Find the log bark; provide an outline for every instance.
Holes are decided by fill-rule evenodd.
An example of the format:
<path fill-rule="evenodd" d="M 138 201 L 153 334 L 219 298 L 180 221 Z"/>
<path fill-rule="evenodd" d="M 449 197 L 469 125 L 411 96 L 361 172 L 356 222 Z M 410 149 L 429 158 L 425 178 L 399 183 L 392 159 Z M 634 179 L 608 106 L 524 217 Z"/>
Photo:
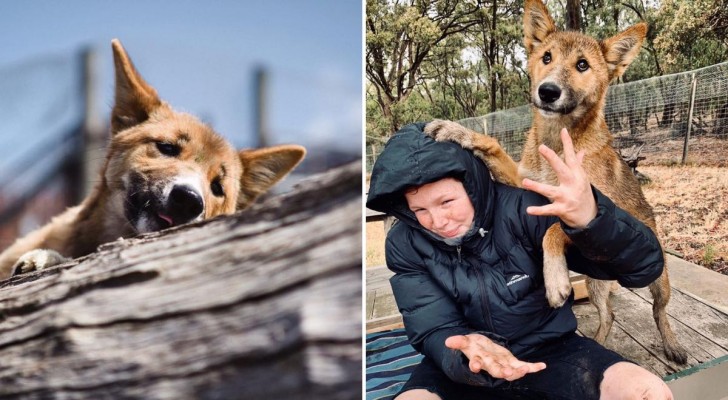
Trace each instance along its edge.
<path fill-rule="evenodd" d="M 361 227 L 362 213 L 360 161 L 321 175 L 298 185 L 291 193 L 271 198 L 241 213 L 107 244 L 91 255 L 63 265 L 0 282 L 0 398 L 183 399 L 234 399 L 361 398 L 362 378 Z"/>
<path fill-rule="evenodd" d="M 644 147 L 644 143 L 639 145 L 634 145 L 628 148 L 620 148 L 619 153 L 621 157 L 627 164 L 631 169 L 633 173 L 637 178 L 641 185 L 645 185 L 651 182 L 651 179 L 637 170 L 638 163 L 646 159 L 646 157 L 639 155 Z"/>

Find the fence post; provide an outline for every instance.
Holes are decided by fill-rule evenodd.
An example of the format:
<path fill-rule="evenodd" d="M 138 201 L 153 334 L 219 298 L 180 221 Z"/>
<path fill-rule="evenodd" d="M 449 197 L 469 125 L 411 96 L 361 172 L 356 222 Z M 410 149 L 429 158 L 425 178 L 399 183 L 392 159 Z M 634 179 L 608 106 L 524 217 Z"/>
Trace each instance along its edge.
<path fill-rule="evenodd" d="M 373 167 L 373 166 L 376 161 L 376 160 L 378 153 L 378 147 L 375 143 L 371 143 L 370 145 L 371 149 L 371 163 L 369 166 L 370 168 Z"/>
<path fill-rule="evenodd" d="M 85 197 L 92 189 L 105 160 L 105 147 L 108 133 L 99 111 L 99 107 L 98 74 L 97 51 L 92 47 L 87 47 L 81 51 L 82 73 L 82 91 L 84 112 L 81 130 L 82 140 L 82 176 L 81 189 L 83 193 L 81 198 Z"/>
<path fill-rule="evenodd" d="M 692 84 L 690 98 L 689 108 L 688 123 L 687 132 L 685 138 L 683 151 L 681 164 L 686 165 L 689 143 L 689 141 L 691 134 L 694 105 L 695 95 L 697 83 L 696 75 L 694 72 L 692 75 Z"/>
<path fill-rule="evenodd" d="M 253 117 L 255 126 L 254 126 L 256 137 L 256 147 L 266 147 L 270 142 L 267 120 L 267 74 L 267 68 L 261 65 L 254 69 L 253 105 L 254 109 Z"/>

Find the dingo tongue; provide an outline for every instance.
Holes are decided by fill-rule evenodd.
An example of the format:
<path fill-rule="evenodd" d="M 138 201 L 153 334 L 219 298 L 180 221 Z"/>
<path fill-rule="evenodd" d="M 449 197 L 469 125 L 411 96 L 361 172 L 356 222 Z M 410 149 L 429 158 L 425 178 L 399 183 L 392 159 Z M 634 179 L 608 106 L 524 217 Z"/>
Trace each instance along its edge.
<path fill-rule="evenodd" d="M 162 219 L 169 223 L 170 227 L 171 226 L 173 225 L 173 220 L 171 217 L 161 213 L 158 213 L 158 216 Z"/>

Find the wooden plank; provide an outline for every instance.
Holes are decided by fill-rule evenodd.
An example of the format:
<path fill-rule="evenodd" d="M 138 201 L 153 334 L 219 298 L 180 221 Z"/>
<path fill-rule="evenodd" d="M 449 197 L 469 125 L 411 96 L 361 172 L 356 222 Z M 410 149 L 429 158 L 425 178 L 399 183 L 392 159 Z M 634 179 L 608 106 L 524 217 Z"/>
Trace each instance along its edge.
<path fill-rule="evenodd" d="M 390 287 L 389 279 L 395 274 L 385 266 L 374 266 L 366 269 L 366 290 L 374 290 L 379 289 L 383 287 Z"/>
<path fill-rule="evenodd" d="M 375 298 L 375 292 L 373 291 L 370 293 L 368 290 L 366 293 L 366 310 L 365 308 L 366 321 L 368 321 L 373 318 L 372 317 L 374 308 Z"/>
<path fill-rule="evenodd" d="M 377 211 L 366 208 L 366 222 L 384 221 L 383 220 L 388 216 L 386 215 L 388 214 Z"/>
<path fill-rule="evenodd" d="M 681 365 L 670 362 L 665 358 L 661 339 L 659 333 L 652 317 L 652 308 L 649 302 L 632 291 L 622 288 L 612 296 L 613 306 L 617 316 L 615 322 L 653 354 L 655 358 L 670 366 L 673 370 L 677 371 L 693 365 L 711 360 L 726 353 L 726 349 L 705 337 L 696 330 L 671 316 L 669 316 L 672 328 L 683 346 L 688 350 L 688 365 Z M 690 306 L 697 308 L 705 306 L 695 300 Z M 676 297 L 685 295 L 675 290 L 672 295 Z"/>
<path fill-rule="evenodd" d="M 395 274 L 384 266 L 378 266 L 366 269 L 367 285 L 366 293 L 368 309 L 366 326 L 367 332 L 399 328 L 402 327 L 402 318 L 400 314 L 388 279 Z M 370 305 L 369 298 L 373 300 Z"/>
<path fill-rule="evenodd" d="M 586 282 L 586 276 L 579 274 L 572 276 L 570 276 L 570 281 L 572 285 L 574 292 L 575 300 L 589 299 Z"/>
<path fill-rule="evenodd" d="M 684 324 L 689 326 L 699 334 L 718 345 L 726 352 L 728 352 L 728 315 L 712 307 L 673 287 L 671 293 L 671 297 L 667 310 L 669 315 L 675 318 Z M 633 290 L 634 293 L 643 299 L 649 304 L 652 305 L 652 297 L 647 288 Z M 723 355 L 718 353 L 716 356 Z"/>
<path fill-rule="evenodd" d="M 373 319 L 390 316 L 398 315 L 399 313 L 389 281 L 389 278 L 395 274 L 385 266 L 379 266 L 366 269 L 367 286 L 366 291 L 368 297 L 373 297 L 374 299 L 372 306 L 371 314 L 367 314 L 369 319 Z"/>
<path fill-rule="evenodd" d="M 390 288 L 384 288 L 375 291 L 375 301 L 373 306 L 372 319 L 394 315 L 398 315 L 399 311 L 394 297 Z"/>
<path fill-rule="evenodd" d="M 615 322 L 604 346 L 610 349 L 641 365 L 659 376 L 664 376 L 676 371 L 656 357 L 639 342 L 627 333 L 621 325 Z M 577 302 L 573 307 L 578 323 L 578 332 L 584 336 L 591 338 L 595 335 L 599 322 L 595 307 L 588 302 Z"/>
<path fill-rule="evenodd" d="M 715 358 L 727 353 L 726 344 L 728 340 L 728 316 L 721 312 L 673 288 L 671 301 L 668 308 L 671 324 L 682 345 L 686 347 L 690 355 L 688 365 L 678 365 L 667 361 L 664 356 L 662 342 L 652 317 L 651 298 L 648 289 L 639 289 L 632 291 L 621 287 L 612 297 L 616 318 L 615 323 L 605 345 L 661 376 L 667 375 Z M 594 337 L 598 324 L 598 317 L 593 306 L 585 302 L 581 302 L 573 307 L 578 319 L 579 331 L 587 337 Z"/>
<path fill-rule="evenodd" d="M 404 327 L 401 315 L 398 314 L 386 317 L 378 318 L 368 321 L 367 322 L 366 327 L 367 333 L 373 333 L 387 330 L 403 328 Z"/>

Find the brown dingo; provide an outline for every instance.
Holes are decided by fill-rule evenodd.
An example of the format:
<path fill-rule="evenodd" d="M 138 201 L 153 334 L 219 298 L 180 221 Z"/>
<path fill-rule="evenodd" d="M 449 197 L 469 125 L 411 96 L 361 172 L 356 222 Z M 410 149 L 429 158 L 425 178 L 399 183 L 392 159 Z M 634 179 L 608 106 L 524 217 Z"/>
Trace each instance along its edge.
<path fill-rule="evenodd" d="M 93 252 L 101 243 L 233 212 L 249 206 L 256 198 L 289 173 L 305 156 L 305 148 L 295 145 L 284 145 L 261 149 L 237 151 L 209 127 L 190 115 L 177 112 L 159 98 L 155 89 L 148 85 L 137 71 L 119 41 L 112 40 L 115 69 L 115 103 L 111 117 L 111 141 L 99 182 L 83 202 L 54 218 L 50 223 L 18 240 L 0 255 L 0 279 L 15 274 L 48 267 Z"/>

